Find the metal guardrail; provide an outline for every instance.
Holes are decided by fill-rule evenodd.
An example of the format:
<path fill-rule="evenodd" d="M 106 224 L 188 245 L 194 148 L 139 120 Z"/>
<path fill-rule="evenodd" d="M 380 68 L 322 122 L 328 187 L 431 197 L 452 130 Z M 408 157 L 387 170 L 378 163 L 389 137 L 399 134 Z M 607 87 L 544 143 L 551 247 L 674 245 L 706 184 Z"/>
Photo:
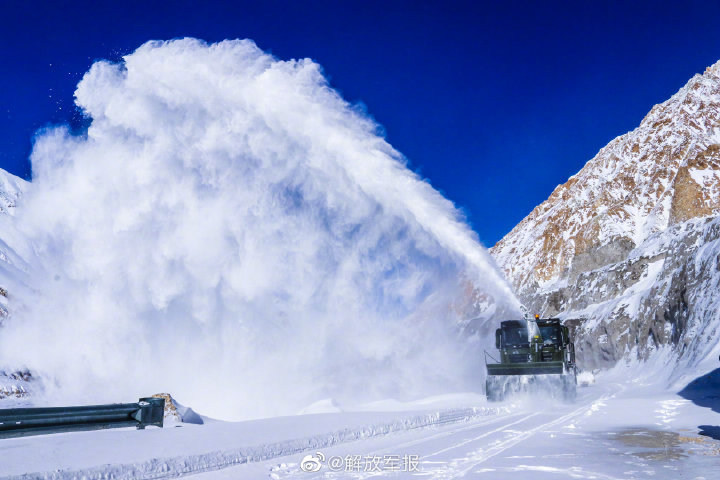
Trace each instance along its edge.
<path fill-rule="evenodd" d="M 59 407 L 31 408 L 0 409 L 0 438 L 20 437 L 24 436 L 75 431 L 128 427 L 134 427 L 141 429 L 151 425 L 163 428 L 165 398 L 149 397 L 140 399 L 137 403 Z"/>

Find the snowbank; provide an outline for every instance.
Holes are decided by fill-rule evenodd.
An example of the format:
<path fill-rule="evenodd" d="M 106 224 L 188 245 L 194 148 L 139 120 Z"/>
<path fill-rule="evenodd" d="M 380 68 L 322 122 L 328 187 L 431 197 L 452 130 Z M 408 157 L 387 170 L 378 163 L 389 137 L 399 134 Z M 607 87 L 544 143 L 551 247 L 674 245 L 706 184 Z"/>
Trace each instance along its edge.
<path fill-rule="evenodd" d="M 87 432 L 0 440 L 0 476 L 11 479 L 47 479 L 58 480 L 74 478 L 93 479 L 152 479 L 172 477 L 190 473 L 202 472 L 324 448 L 344 442 L 372 437 L 419 428 L 466 421 L 476 418 L 504 413 L 507 408 L 477 407 L 420 412 L 390 413 L 371 412 L 305 415 L 239 422 L 220 422 L 161 429 L 153 428 L 142 431 L 128 429 Z"/>

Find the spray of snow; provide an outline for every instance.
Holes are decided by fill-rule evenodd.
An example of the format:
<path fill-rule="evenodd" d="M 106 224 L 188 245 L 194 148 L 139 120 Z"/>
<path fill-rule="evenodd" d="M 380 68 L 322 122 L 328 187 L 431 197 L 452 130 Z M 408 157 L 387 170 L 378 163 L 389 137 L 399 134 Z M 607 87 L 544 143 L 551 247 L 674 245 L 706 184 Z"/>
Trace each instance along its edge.
<path fill-rule="evenodd" d="M 361 401 L 390 397 L 405 398 L 464 388 L 482 367 L 476 350 L 452 326 L 459 320 L 452 306 L 466 281 L 481 289 L 492 311 L 519 312 L 518 304 L 486 252 L 450 202 L 406 168 L 403 157 L 378 134 L 378 126 L 329 87 L 318 65 L 310 60 L 281 61 L 259 50 L 252 41 L 226 41 L 211 45 L 192 39 L 147 43 L 119 63 L 96 62 L 77 87 L 76 102 L 92 122 L 84 135 L 74 136 L 62 127 L 39 133 L 32 155 L 33 185 L 18 213 L 36 254 L 31 274 L 34 293 L 23 293 L 22 308 L 7 322 L 0 338 L 0 363 L 24 363 L 43 378 L 47 397 L 57 401 L 123 400 L 165 390 L 204 413 L 226 418 L 245 418 L 291 413 L 319 398 Z"/>

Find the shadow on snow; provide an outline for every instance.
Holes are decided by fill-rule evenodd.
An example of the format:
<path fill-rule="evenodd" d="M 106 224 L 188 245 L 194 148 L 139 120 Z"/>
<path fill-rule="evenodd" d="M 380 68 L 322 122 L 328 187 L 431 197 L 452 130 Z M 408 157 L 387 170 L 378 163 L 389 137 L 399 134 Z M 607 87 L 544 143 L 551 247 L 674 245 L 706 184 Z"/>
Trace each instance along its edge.
<path fill-rule="evenodd" d="M 697 405 L 711 409 L 716 412 L 720 413 L 720 367 L 696 379 L 691 382 L 677 394 L 682 397 L 691 401 Z M 700 425 L 700 435 L 708 436 L 720 441 L 720 426 Z"/>

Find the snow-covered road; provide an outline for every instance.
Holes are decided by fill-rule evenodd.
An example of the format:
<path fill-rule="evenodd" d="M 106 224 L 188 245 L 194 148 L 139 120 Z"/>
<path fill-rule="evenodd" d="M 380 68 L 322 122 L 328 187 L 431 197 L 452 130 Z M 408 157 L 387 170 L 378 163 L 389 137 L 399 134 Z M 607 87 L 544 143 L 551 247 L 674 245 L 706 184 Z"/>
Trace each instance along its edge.
<path fill-rule="evenodd" d="M 548 400 L 527 399 L 508 404 L 509 412 L 490 418 L 477 419 L 467 423 L 418 430 L 344 444 L 320 451 L 325 461 L 316 473 L 301 471 L 302 454 L 193 476 L 193 480 L 218 480 L 264 478 L 295 480 L 389 478 L 428 478 L 439 479 L 462 478 L 507 479 L 546 479 L 571 478 L 613 480 L 656 478 L 715 479 L 720 468 L 720 442 L 697 434 L 697 421 L 720 422 L 720 414 L 696 407 L 688 401 L 667 393 L 651 392 L 617 383 L 611 383 L 582 389 L 577 403 L 568 405 Z M 408 462 L 409 457 L 418 463 Z"/>
<path fill-rule="evenodd" d="M 720 414 L 666 391 L 634 382 L 604 380 L 579 390 L 578 400 L 571 405 L 540 397 L 518 398 L 497 406 L 488 404 L 478 395 L 459 395 L 406 405 L 389 402 L 373 406 L 373 411 L 321 413 L 234 423 L 220 422 L 161 429 L 100 431 L 0 440 L 0 478 L 93 479 L 148 479 L 186 477 L 192 480 L 266 479 L 289 480 L 392 478 L 422 478 L 547 479 L 569 478 L 596 479 L 715 479 L 720 465 L 720 441 L 698 434 L 700 426 L 720 426 Z M 318 469 L 308 472 L 300 468 L 303 462 Z"/>

